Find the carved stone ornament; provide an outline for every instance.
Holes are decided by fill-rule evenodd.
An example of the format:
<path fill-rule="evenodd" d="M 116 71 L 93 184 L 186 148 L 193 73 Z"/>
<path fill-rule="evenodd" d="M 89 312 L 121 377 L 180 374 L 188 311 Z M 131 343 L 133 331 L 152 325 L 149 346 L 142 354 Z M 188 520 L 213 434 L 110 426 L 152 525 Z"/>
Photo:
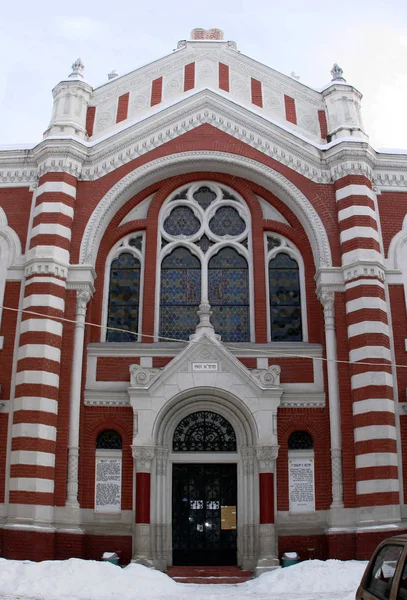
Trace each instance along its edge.
<path fill-rule="evenodd" d="M 69 78 L 79 78 L 83 79 L 84 65 L 81 58 L 78 58 L 72 65 L 72 72 L 69 76 Z"/>
<path fill-rule="evenodd" d="M 131 387 L 147 387 L 160 371 L 160 368 L 152 368 L 142 367 L 138 364 L 130 365 L 130 379 Z"/>
<path fill-rule="evenodd" d="M 169 448 L 162 446 L 156 447 L 156 469 L 157 475 L 165 476 L 167 473 L 168 460 Z"/>
<path fill-rule="evenodd" d="M 268 369 L 255 369 L 250 372 L 252 376 L 262 387 L 271 388 L 275 387 L 280 385 L 280 379 L 281 367 L 277 365 L 273 365 L 268 367 Z"/>
<path fill-rule="evenodd" d="M 155 446 L 132 446 L 132 455 L 135 460 L 136 464 L 136 471 L 150 471 L 152 462 L 154 458 L 155 452 Z"/>
<path fill-rule="evenodd" d="M 274 466 L 274 463 L 278 456 L 279 446 L 260 446 L 256 448 L 256 453 L 259 464 L 262 469 L 266 469 L 272 471 Z"/>
<path fill-rule="evenodd" d="M 332 68 L 330 72 L 332 77 L 332 81 L 339 81 L 346 82 L 346 81 L 343 76 L 343 69 L 336 63 L 335 63 Z"/>
<path fill-rule="evenodd" d="M 254 446 L 241 446 L 241 454 L 243 465 L 243 470 L 245 475 L 253 474 L 254 470 L 254 459 L 256 454 L 256 450 Z"/>

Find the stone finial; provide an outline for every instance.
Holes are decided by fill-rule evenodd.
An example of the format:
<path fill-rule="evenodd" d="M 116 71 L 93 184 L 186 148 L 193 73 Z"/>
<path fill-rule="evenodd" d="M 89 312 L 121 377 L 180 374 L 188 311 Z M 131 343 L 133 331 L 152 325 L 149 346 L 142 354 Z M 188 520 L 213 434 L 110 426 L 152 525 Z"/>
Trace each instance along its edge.
<path fill-rule="evenodd" d="M 83 79 L 84 64 L 83 63 L 81 58 L 78 58 L 72 65 L 72 72 L 69 76 L 69 78 L 79 78 Z"/>
<path fill-rule="evenodd" d="M 343 69 L 336 63 L 335 63 L 332 68 L 330 72 L 332 76 L 332 81 L 339 81 L 346 82 L 345 78 L 343 76 Z"/>
<path fill-rule="evenodd" d="M 197 313 L 200 319 L 196 329 L 195 333 L 191 335 L 189 339 L 195 341 L 199 338 L 204 334 L 213 339 L 220 340 L 220 336 L 215 333 L 214 328 L 210 320 L 212 313 L 210 305 L 208 302 L 204 302 L 199 305 L 199 309 Z"/>
<path fill-rule="evenodd" d="M 111 80 L 117 77 L 118 77 L 118 73 L 113 69 L 112 71 L 108 73 L 108 80 Z"/>
<path fill-rule="evenodd" d="M 215 28 L 210 29 L 206 30 L 202 28 L 196 28 L 191 31 L 190 38 L 192 40 L 212 40 L 216 41 L 223 40 L 224 34 L 222 30 Z"/>

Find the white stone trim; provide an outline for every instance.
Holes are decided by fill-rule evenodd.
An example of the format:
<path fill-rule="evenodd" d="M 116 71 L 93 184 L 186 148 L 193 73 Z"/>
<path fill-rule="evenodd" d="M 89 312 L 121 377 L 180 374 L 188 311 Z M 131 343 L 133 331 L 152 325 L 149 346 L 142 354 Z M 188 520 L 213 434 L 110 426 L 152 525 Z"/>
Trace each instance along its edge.
<path fill-rule="evenodd" d="M 373 200 L 374 200 L 374 193 L 368 186 L 361 184 L 362 185 L 356 184 L 351 184 L 336 190 L 336 199 L 337 201 L 341 200 L 350 196 L 366 196 Z"/>
<path fill-rule="evenodd" d="M 241 177 L 245 177 L 269 189 L 278 196 L 297 217 L 303 225 L 310 242 L 316 267 L 328 267 L 332 265 L 330 246 L 325 228 L 319 215 L 304 194 L 285 177 L 265 165 L 238 155 L 224 152 L 202 151 L 192 151 L 177 153 L 154 160 L 132 171 L 110 189 L 96 207 L 87 224 L 81 244 L 80 259 L 81 263 L 94 264 L 96 259 L 101 240 L 114 215 L 134 194 L 155 182 L 169 176 L 199 170 L 224 172 Z"/>
<path fill-rule="evenodd" d="M 360 310 L 367 309 L 377 309 L 381 310 L 385 313 L 387 313 L 387 305 L 386 301 L 380 298 L 374 297 L 365 296 L 353 300 L 346 303 L 346 310 L 347 314 Z"/>
<path fill-rule="evenodd" d="M 342 254 L 342 261 L 343 269 L 348 270 L 350 266 L 361 261 L 361 260 L 369 262 L 378 263 L 382 262 L 382 257 L 381 253 L 373 249 L 358 248 Z M 355 275 L 360 276 L 361 274 Z M 346 278 L 349 279 L 349 277 Z"/>
<path fill-rule="evenodd" d="M 41 466 L 50 467 L 55 467 L 55 454 L 47 452 L 22 450 L 11 451 L 11 458 L 10 460 L 11 464 L 20 464 Z"/>
<path fill-rule="evenodd" d="M 24 396 L 15 398 L 13 402 L 14 406 L 14 412 L 22 410 L 37 411 L 47 412 L 53 414 L 58 414 L 58 401 L 43 397 L 28 396 Z"/>
<path fill-rule="evenodd" d="M 37 216 L 44 213 L 56 213 L 65 215 L 71 218 L 75 217 L 74 216 L 74 210 L 72 207 L 65 204 L 61 202 L 43 202 L 36 206 L 33 213 L 33 217 Z"/>
<path fill-rule="evenodd" d="M 49 479 L 35 478 L 14 477 L 10 477 L 10 491 L 24 491 L 28 492 L 49 493 L 53 493 L 54 489 L 54 481 Z"/>
<path fill-rule="evenodd" d="M 356 482 L 356 491 L 357 495 L 368 494 L 373 494 L 391 492 L 399 492 L 399 481 L 396 479 L 390 479 L 380 479 L 360 481 Z"/>
<path fill-rule="evenodd" d="M 351 206 L 347 208 L 338 211 L 338 221 L 340 222 L 344 220 L 352 217 L 365 216 L 371 216 L 376 222 L 376 214 L 375 210 L 367 206 L 361 206 L 355 205 L 357 206 Z"/>
<path fill-rule="evenodd" d="M 53 181 L 55 182 L 46 182 L 41 185 L 37 188 L 37 197 L 44 193 L 63 193 L 72 197 L 76 199 L 76 188 L 73 186 L 64 182 L 59 182 Z"/>
<path fill-rule="evenodd" d="M 28 261 L 42 260 L 40 261 L 44 263 L 47 259 L 58 263 L 62 263 L 66 268 L 69 264 L 70 260 L 70 251 L 55 246 L 41 245 L 36 245 L 28 251 L 26 256 Z M 59 270 L 65 268 L 59 264 L 58 266 Z"/>
<path fill-rule="evenodd" d="M 384 335 L 389 336 L 389 328 L 387 324 L 379 321 L 365 321 L 367 320 L 356 323 L 348 326 L 348 337 L 353 337 L 365 334 L 375 333 Z"/>
<path fill-rule="evenodd" d="M 362 238 L 371 238 L 379 242 L 379 235 L 377 230 L 371 227 L 352 226 L 340 232 L 340 240 L 341 244 L 348 241 L 355 239 Z"/>
<path fill-rule="evenodd" d="M 27 288 L 27 286 L 33 283 L 42 283 L 49 284 L 58 285 L 61 287 L 66 288 L 66 281 L 56 278 L 58 277 L 50 276 L 37 276 L 33 277 L 32 277 L 26 280 L 25 284 Z"/>
<path fill-rule="evenodd" d="M 55 309 L 63 312 L 65 309 L 65 301 L 61 298 L 54 296 L 50 294 L 32 294 L 24 298 L 23 305 L 23 309 L 28 309 L 32 307 L 46 307 Z"/>
<path fill-rule="evenodd" d="M 57 235 L 66 239 L 71 240 L 71 229 L 63 225 L 56 223 L 41 223 L 32 228 L 31 233 L 31 240 L 38 235 Z"/>
<path fill-rule="evenodd" d="M 364 361 L 368 359 L 382 359 L 390 361 L 392 360 L 391 350 L 383 346 L 363 346 L 356 349 L 352 349 L 349 354 L 351 363 L 352 362 Z"/>
<path fill-rule="evenodd" d="M 367 468 L 379 466 L 398 466 L 398 460 L 397 453 L 377 452 L 379 453 L 370 453 L 366 454 L 356 455 L 356 468 Z"/>
<path fill-rule="evenodd" d="M 48 385 L 54 387 L 59 387 L 59 376 L 53 373 L 45 371 L 25 370 L 26 371 L 21 371 L 16 374 L 16 386 L 19 385 L 31 383 L 31 384 Z"/>
<path fill-rule="evenodd" d="M 390 399 L 382 398 L 373 398 L 371 399 L 356 401 L 352 404 L 353 410 L 353 415 L 364 414 L 374 412 L 388 412 L 394 414 L 395 412 L 395 408 L 394 401 Z"/>
<path fill-rule="evenodd" d="M 351 376 L 351 381 L 352 389 L 357 389 L 369 386 L 386 386 L 393 387 L 393 379 L 392 374 L 384 371 L 367 371 L 362 373 Z M 368 368 L 368 365 L 365 367 Z"/>
<path fill-rule="evenodd" d="M 52 441 L 56 441 L 56 427 L 48 425 L 44 425 L 40 423 L 19 423 L 17 424 L 13 424 L 12 429 L 12 438 L 18 438 L 25 437 L 42 439 Z"/>
<path fill-rule="evenodd" d="M 377 439 L 387 439 L 396 440 L 397 434 L 395 426 L 387 425 L 371 425 L 363 427 L 355 428 L 354 433 L 355 442 L 360 442 L 372 440 Z"/>
<path fill-rule="evenodd" d="M 9 227 L 7 217 L 5 211 L 0 206 L 0 326 L 1 326 L 3 310 L 4 296 L 9 267 L 15 263 L 20 257 L 22 253 L 21 243 L 19 237 L 13 229 Z"/>
<path fill-rule="evenodd" d="M 55 361 L 60 363 L 61 354 L 61 350 L 52 346 L 39 344 L 28 344 L 19 347 L 18 354 L 18 361 L 27 358 L 43 358 Z"/>
<path fill-rule="evenodd" d="M 361 286 L 376 286 L 381 289 L 384 290 L 385 286 L 383 282 L 378 279 L 372 278 L 373 279 L 365 278 L 363 279 L 359 279 L 355 281 L 353 281 L 345 282 L 345 286 L 346 290 Z M 380 254 L 375 251 L 377 255 Z"/>
<path fill-rule="evenodd" d="M 57 321 L 45 318 L 31 318 L 21 322 L 20 333 L 35 332 L 44 332 L 59 336 L 62 336 L 63 324 Z"/>

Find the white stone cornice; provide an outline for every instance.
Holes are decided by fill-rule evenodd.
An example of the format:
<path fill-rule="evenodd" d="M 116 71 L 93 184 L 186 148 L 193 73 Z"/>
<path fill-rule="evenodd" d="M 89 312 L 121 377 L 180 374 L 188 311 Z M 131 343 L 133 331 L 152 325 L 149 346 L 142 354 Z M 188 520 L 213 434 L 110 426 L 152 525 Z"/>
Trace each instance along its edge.
<path fill-rule="evenodd" d="M 49 172 L 60 172 L 67 173 L 75 177 L 79 178 L 82 170 L 82 165 L 87 155 L 87 148 L 78 139 L 70 138 L 60 138 L 56 139 L 48 138 L 37 146 L 33 151 L 33 157 L 38 166 L 37 171 L 38 178 Z"/>
<path fill-rule="evenodd" d="M 113 186 L 99 203 L 90 217 L 82 240 L 80 256 L 80 261 L 91 265 L 95 263 L 100 242 L 112 218 L 127 200 L 146 187 L 159 180 L 182 173 L 204 170 L 226 173 L 247 178 L 271 190 L 292 210 L 302 224 L 309 238 L 317 267 L 329 267 L 332 263 L 330 247 L 326 231 L 321 219 L 309 200 L 293 183 L 271 168 L 254 160 L 234 154 L 211 151 L 194 151 L 168 155 L 147 163 L 132 171 Z"/>

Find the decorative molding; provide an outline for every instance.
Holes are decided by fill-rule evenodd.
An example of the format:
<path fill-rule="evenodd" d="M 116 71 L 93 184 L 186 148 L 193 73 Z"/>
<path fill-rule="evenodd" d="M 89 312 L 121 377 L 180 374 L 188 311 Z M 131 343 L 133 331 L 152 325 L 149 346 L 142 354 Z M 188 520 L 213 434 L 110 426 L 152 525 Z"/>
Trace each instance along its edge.
<path fill-rule="evenodd" d="M 281 367 L 277 365 L 273 365 L 268 367 L 268 369 L 254 369 L 250 371 L 252 378 L 259 382 L 262 387 L 271 388 L 276 387 L 280 385 L 280 379 Z"/>
<path fill-rule="evenodd" d="M 24 270 L 25 278 L 34 275 L 43 275 L 54 276 L 66 279 L 68 275 L 68 266 L 60 263 L 50 258 L 38 258 L 27 261 L 25 265 Z"/>
<path fill-rule="evenodd" d="M 274 465 L 276 460 L 278 456 L 279 446 L 260 446 L 256 448 L 256 457 L 259 462 L 260 468 L 265 470 L 272 471 L 274 470 Z"/>
<path fill-rule="evenodd" d="M 155 451 L 156 459 L 156 471 L 157 475 L 166 476 L 168 468 L 168 460 L 169 448 L 162 446 L 157 446 Z"/>
<path fill-rule="evenodd" d="M 158 374 L 162 370 L 159 368 L 152 368 L 142 367 L 138 364 L 130 365 L 130 383 L 131 387 L 142 388 L 148 387 L 152 381 Z"/>
<path fill-rule="evenodd" d="M 240 453 L 242 458 L 243 466 L 243 471 L 245 475 L 249 475 L 253 474 L 254 470 L 254 459 L 256 455 L 256 448 L 253 446 L 241 446 Z"/>
<path fill-rule="evenodd" d="M 297 392 L 299 393 L 291 392 L 284 392 L 281 399 L 280 408 L 323 408 L 326 404 L 326 400 L 325 393 L 311 392 Z"/>
<path fill-rule="evenodd" d="M 154 446 L 138 446 L 132 445 L 132 455 L 135 460 L 136 466 L 136 471 L 145 471 L 149 472 L 151 469 L 151 464 L 154 458 L 156 450 Z"/>
<path fill-rule="evenodd" d="M 332 263 L 330 247 L 326 231 L 322 221 L 312 204 L 300 190 L 289 180 L 269 167 L 254 160 L 234 154 L 206 151 L 192 151 L 165 156 L 143 165 L 131 172 L 114 185 L 99 203 L 93 212 L 89 220 L 82 240 L 80 256 L 81 263 L 94 264 L 101 239 L 112 218 L 128 199 L 136 193 L 167 173 L 185 172 L 186 167 L 190 172 L 195 169 L 220 170 L 227 169 L 232 175 L 235 173 L 245 177 L 244 170 L 247 169 L 247 175 L 261 184 L 271 189 L 289 206 L 303 224 L 310 239 L 317 267 L 329 267 Z"/>

